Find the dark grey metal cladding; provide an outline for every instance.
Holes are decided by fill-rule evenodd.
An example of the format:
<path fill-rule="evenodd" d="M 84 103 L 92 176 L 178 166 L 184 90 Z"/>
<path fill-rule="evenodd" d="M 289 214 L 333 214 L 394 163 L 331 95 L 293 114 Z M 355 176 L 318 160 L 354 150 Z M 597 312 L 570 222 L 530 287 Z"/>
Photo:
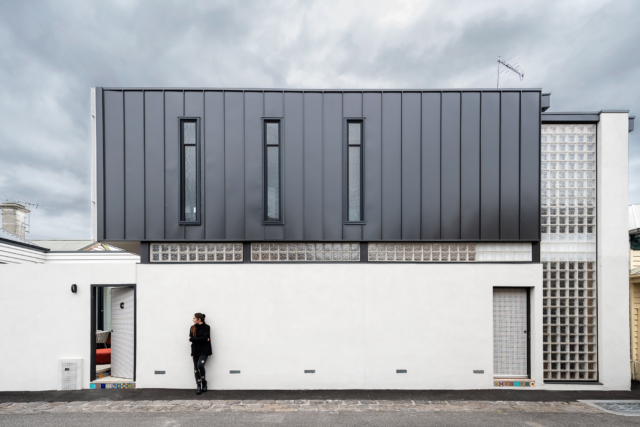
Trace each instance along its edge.
<path fill-rule="evenodd" d="M 460 205 L 460 163 L 461 155 L 460 146 L 461 124 L 460 120 L 461 92 L 446 92 L 442 94 L 441 113 L 441 212 L 441 238 L 448 240 L 455 240 L 460 239 L 460 220 L 461 216 Z"/>
<path fill-rule="evenodd" d="M 401 147 L 402 163 L 401 167 L 402 189 L 402 239 L 411 240 L 419 240 L 421 223 L 420 219 L 421 213 L 421 199 L 420 195 L 421 177 L 421 99 L 422 95 L 419 91 L 415 93 L 404 93 L 402 97 L 402 142 Z"/>
<path fill-rule="evenodd" d="M 500 237 L 504 239 L 519 239 L 519 196 L 520 142 L 519 127 L 520 113 L 520 93 L 503 93 L 501 105 L 500 172 Z"/>
<path fill-rule="evenodd" d="M 401 92 L 382 94 L 382 168 L 381 172 L 382 184 L 382 240 L 401 240 L 402 187 L 402 147 L 401 143 L 402 135 L 401 119 L 402 113 L 401 106 L 402 96 Z"/>
<path fill-rule="evenodd" d="M 97 89 L 98 211 L 99 237 L 104 240 L 245 240 L 335 241 L 508 240 L 534 241 L 539 239 L 539 162 L 541 90 L 347 91 L 180 89 Z M 201 225 L 179 225 L 179 116 L 200 117 Z M 263 225 L 263 139 L 262 119 L 282 117 L 283 187 L 284 225 Z M 344 214 L 344 118 L 363 118 L 364 224 L 346 224 Z"/>
<path fill-rule="evenodd" d="M 125 116 L 124 120 L 125 164 L 125 238 L 132 240 L 144 240 L 145 209 L 144 198 L 139 196 L 144 193 L 145 184 L 144 179 L 145 169 L 138 166 L 144 163 L 144 123 L 143 92 L 124 92 L 124 110 Z"/>
<path fill-rule="evenodd" d="M 145 91 L 144 96 L 144 116 L 145 158 L 144 166 L 145 178 L 144 194 L 145 208 L 145 239 L 164 239 L 164 179 L 165 169 L 164 158 L 165 154 L 164 149 L 165 142 L 164 133 L 164 93 L 160 91 Z"/>
<path fill-rule="evenodd" d="M 461 191 L 460 195 L 461 205 L 461 240 L 476 240 L 480 238 L 480 163 L 480 124 L 481 101 L 479 92 L 462 93 L 461 116 L 461 123 L 465 123 L 461 128 Z"/>
<path fill-rule="evenodd" d="M 421 198 L 422 207 L 421 220 L 421 238 L 429 240 L 436 240 L 441 238 L 441 121 L 441 105 L 442 93 L 422 93 L 422 165 Z"/>
<path fill-rule="evenodd" d="M 125 174 L 124 141 L 124 110 L 123 91 L 106 91 L 104 95 L 104 170 L 105 175 L 104 184 L 105 240 L 116 240 L 125 238 Z"/>
<path fill-rule="evenodd" d="M 244 224 L 245 230 L 245 238 L 252 240 L 264 240 L 264 228 L 262 218 L 262 179 L 255 179 L 255 171 L 262 171 L 263 154 L 262 133 L 262 122 L 264 102 L 264 94 L 260 92 L 247 92 L 245 95 L 245 139 L 244 143 L 245 181 L 245 220 Z"/>

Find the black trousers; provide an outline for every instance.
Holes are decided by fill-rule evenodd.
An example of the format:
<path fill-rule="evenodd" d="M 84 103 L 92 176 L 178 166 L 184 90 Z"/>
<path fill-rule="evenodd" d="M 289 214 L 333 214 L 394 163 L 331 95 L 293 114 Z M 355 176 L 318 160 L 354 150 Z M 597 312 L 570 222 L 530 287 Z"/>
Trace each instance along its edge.
<path fill-rule="evenodd" d="M 202 356 L 196 356 L 192 357 L 194 365 L 195 380 L 199 383 L 202 381 L 206 381 L 205 374 L 205 364 L 208 357 L 206 354 Z"/>

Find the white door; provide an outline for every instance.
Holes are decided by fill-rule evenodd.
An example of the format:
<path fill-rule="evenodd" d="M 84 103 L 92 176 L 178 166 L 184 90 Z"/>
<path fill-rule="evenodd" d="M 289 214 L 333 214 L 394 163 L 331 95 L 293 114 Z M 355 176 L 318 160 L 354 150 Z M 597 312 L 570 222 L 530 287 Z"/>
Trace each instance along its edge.
<path fill-rule="evenodd" d="M 527 321 L 528 317 L 527 298 L 528 288 L 494 288 L 493 299 L 493 331 L 494 353 L 494 377 L 501 378 L 528 378 L 527 362 L 528 350 L 528 340 Z"/>
<path fill-rule="evenodd" d="M 134 367 L 134 289 L 127 287 L 114 287 L 111 293 L 111 326 L 112 330 L 111 339 L 111 376 L 116 378 L 133 379 Z"/>

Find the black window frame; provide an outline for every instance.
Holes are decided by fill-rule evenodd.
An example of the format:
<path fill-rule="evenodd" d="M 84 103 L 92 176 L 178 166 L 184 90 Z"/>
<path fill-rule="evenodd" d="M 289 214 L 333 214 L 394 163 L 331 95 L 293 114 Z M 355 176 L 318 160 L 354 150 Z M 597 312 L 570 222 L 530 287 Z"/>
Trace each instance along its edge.
<path fill-rule="evenodd" d="M 343 219 L 345 225 L 359 225 L 366 224 L 365 217 L 365 199 L 364 176 L 365 166 L 364 162 L 365 156 L 365 117 L 348 117 L 344 118 L 343 133 L 343 210 Z M 359 123 L 361 132 L 360 139 L 360 221 L 349 221 L 349 133 L 349 123 Z"/>
<path fill-rule="evenodd" d="M 197 226 L 201 225 L 201 211 L 202 209 L 201 200 L 201 134 L 200 117 L 184 116 L 186 117 L 178 117 L 178 130 L 179 152 L 179 172 L 180 176 L 179 193 L 179 225 L 191 226 L 193 225 Z M 192 122 L 196 123 L 196 211 L 196 217 L 195 221 L 188 221 L 184 219 L 185 195 L 184 187 L 185 175 L 184 177 L 185 167 L 184 143 L 183 136 L 183 123 Z"/>
<path fill-rule="evenodd" d="M 284 193 L 283 188 L 284 166 L 284 134 L 283 130 L 284 122 L 284 118 L 280 117 L 262 117 L 262 143 L 263 149 L 262 176 L 263 180 L 262 197 L 263 198 L 262 207 L 263 212 L 262 219 L 263 225 L 284 225 Z M 267 135 L 266 128 L 268 123 L 278 123 L 278 148 L 279 170 L 278 176 L 279 180 L 279 220 L 267 220 L 267 194 L 268 190 L 267 177 L 268 170 L 267 163 Z"/>

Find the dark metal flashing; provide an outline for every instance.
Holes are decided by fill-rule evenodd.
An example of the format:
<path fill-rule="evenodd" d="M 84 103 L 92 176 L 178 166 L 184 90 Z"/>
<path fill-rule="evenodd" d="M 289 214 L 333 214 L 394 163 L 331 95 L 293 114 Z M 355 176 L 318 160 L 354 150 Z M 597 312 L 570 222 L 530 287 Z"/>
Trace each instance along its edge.
<path fill-rule="evenodd" d="M 550 97 L 551 97 L 551 93 L 542 93 L 541 96 L 541 111 L 544 112 L 548 110 L 550 108 L 551 104 Z"/>
<path fill-rule="evenodd" d="M 555 123 L 595 123 L 599 122 L 600 116 L 600 112 L 545 112 L 541 114 L 542 118 L 542 124 Z"/>
<path fill-rule="evenodd" d="M 233 88 L 199 87 L 173 87 L 169 88 L 149 87 L 101 87 L 95 89 L 100 89 L 106 91 L 157 91 L 161 92 L 178 91 L 194 91 L 192 92 L 205 91 L 244 92 L 276 92 L 299 93 L 309 92 L 316 93 L 404 93 L 437 92 L 435 93 L 449 92 L 540 92 L 543 88 L 471 88 L 423 89 L 323 89 L 301 88 L 297 89 L 289 88 Z"/>
<path fill-rule="evenodd" d="M 629 110 L 605 110 L 590 112 L 543 112 L 547 110 L 543 107 L 542 120 L 542 124 L 565 123 L 598 123 L 600 119 L 600 114 L 605 113 L 629 113 Z M 629 116 L 629 123 L 628 132 L 632 132 L 634 129 L 634 124 L 635 116 Z M 546 94 L 542 94 L 543 104 L 544 107 L 544 98 Z"/>
<path fill-rule="evenodd" d="M 50 249 L 31 244 L 28 244 L 11 240 L 3 238 L 0 237 L 0 243 L 1 243 L 14 246 L 22 247 L 24 248 L 33 250 L 46 253 L 50 252 Z"/>

